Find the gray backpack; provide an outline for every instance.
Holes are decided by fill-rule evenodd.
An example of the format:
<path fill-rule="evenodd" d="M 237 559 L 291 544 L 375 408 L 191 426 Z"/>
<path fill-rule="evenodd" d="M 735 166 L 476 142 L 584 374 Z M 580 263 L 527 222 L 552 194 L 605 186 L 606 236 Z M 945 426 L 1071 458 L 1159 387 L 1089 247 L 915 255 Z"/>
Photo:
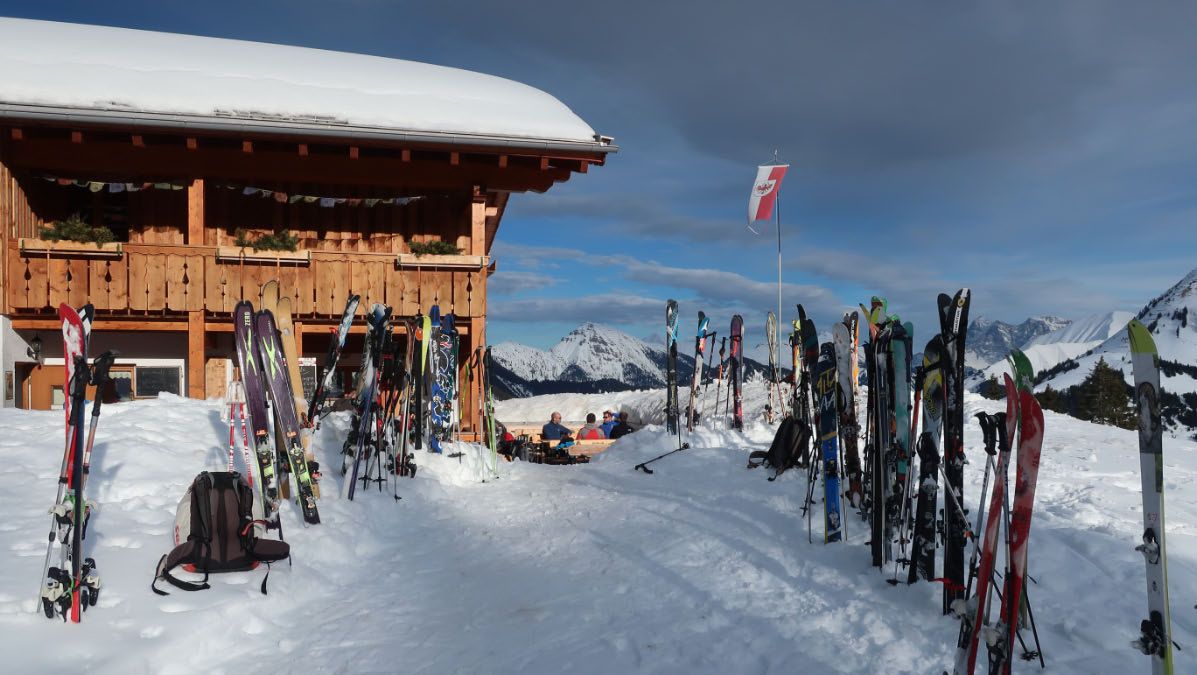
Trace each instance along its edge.
<path fill-rule="evenodd" d="M 158 595 L 169 595 L 155 585 L 161 579 L 182 590 L 197 591 L 209 588 L 207 581 L 209 573 L 251 571 L 261 565 L 289 558 L 289 546 L 285 541 L 257 538 L 258 526 L 266 523 L 253 518 L 253 491 L 237 472 L 205 472 L 197 476 L 179 503 L 174 530 L 175 549 L 160 559 L 151 588 Z M 170 571 L 181 565 L 187 571 L 205 574 L 201 583 L 188 582 L 171 575 Z M 269 569 L 261 584 L 261 592 L 265 595 Z"/>

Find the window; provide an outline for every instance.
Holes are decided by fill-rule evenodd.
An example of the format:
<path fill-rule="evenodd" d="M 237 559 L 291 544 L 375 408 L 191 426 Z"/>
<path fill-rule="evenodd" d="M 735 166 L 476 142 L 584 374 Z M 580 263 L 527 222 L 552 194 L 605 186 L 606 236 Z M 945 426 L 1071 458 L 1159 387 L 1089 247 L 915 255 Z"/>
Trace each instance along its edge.
<path fill-rule="evenodd" d="M 177 395 L 181 395 L 181 387 L 182 369 L 175 366 L 167 366 L 165 367 L 137 367 L 135 371 L 135 383 L 134 388 L 138 398 L 148 398 L 157 397 L 160 392 L 166 392 Z"/>

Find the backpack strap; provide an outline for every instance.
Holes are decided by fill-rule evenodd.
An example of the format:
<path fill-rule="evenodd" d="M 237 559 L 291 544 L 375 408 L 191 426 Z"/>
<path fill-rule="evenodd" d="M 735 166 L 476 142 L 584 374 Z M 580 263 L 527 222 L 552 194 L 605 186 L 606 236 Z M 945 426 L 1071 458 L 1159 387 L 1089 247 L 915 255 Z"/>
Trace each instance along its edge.
<path fill-rule="evenodd" d="M 189 533 L 187 541 L 181 544 L 159 560 L 151 588 L 157 595 L 170 595 L 156 587 L 157 580 L 163 579 L 172 585 L 184 591 L 198 591 L 210 588 L 208 581 L 209 573 L 203 561 L 211 557 L 212 517 L 210 499 L 211 475 L 206 471 L 197 476 L 191 487 L 191 497 L 193 520 L 199 519 L 199 533 L 194 529 Z M 198 583 L 185 581 L 171 575 L 169 571 L 180 565 L 188 563 L 203 567 L 204 579 Z"/>
<path fill-rule="evenodd" d="M 768 451 L 752 451 L 749 456 L 747 466 L 746 468 L 750 469 L 760 467 L 766 463 L 768 455 Z"/>

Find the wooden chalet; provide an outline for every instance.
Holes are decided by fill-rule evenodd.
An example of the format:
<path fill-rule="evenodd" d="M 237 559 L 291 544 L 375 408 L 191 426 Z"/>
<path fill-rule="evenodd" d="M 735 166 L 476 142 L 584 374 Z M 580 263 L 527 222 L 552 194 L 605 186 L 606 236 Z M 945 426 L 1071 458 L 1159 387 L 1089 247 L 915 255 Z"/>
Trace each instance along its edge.
<path fill-rule="evenodd" d="M 542 191 L 602 163 L 614 146 L 575 117 L 578 133 L 539 137 L 534 121 L 527 129 L 490 128 L 487 111 L 514 117 L 502 102 L 560 119 L 570 111 L 550 95 L 506 80 L 408 62 L 287 47 L 67 24 L 5 19 L 0 21 L 0 290 L 8 405 L 47 410 L 62 400 L 61 339 L 56 311 L 60 303 L 96 306 L 91 352 L 120 349 L 119 371 L 125 396 L 147 397 L 166 390 L 198 399 L 223 395 L 233 353 L 231 311 L 242 297 L 257 302 L 260 285 L 273 278 L 291 298 L 301 356 L 322 359 L 349 293 L 361 294 L 360 317 L 375 301 L 391 306 L 398 317 L 427 311 L 434 304 L 458 317 L 462 359 L 486 342 L 487 280 L 496 267 L 490 252 L 511 194 Z M 193 59 L 199 71 L 207 58 L 263 63 L 262 59 L 322 64 L 327 74 L 342 66 L 349 86 L 365 92 L 344 97 L 386 109 L 388 100 L 370 101 L 369 87 L 356 85 L 354 63 L 365 63 L 370 77 L 417 78 L 409 93 L 403 81 L 380 83 L 419 105 L 423 96 L 475 106 L 443 129 L 416 121 L 356 120 L 354 104 L 321 97 L 286 113 L 239 112 L 238 88 L 199 78 L 204 107 L 166 109 L 122 77 L 124 60 L 153 59 L 178 40 L 177 60 Z M 17 38 L 32 31 L 52 40 L 57 60 L 67 45 L 85 44 L 77 59 L 104 65 L 104 45 L 120 44 L 119 64 L 48 77 L 35 56 L 23 61 L 34 42 Z M 116 241 L 102 245 L 45 240 L 42 228 L 75 215 L 112 230 Z M 236 245 L 239 234 L 250 239 L 284 231 L 299 239 L 296 252 L 260 251 Z M 103 103 L 81 104 L 73 99 L 72 78 L 106 77 L 113 82 L 78 82 L 104 92 Z M 463 431 L 478 429 L 476 385 L 463 387 Z M 413 242 L 447 241 L 461 250 L 459 255 L 412 255 Z M 358 320 L 346 350 L 345 371 L 355 371 L 365 323 Z M 29 93 L 13 63 L 33 63 L 26 79 L 40 82 L 35 96 Z M 265 82 L 257 95 L 269 100 L 271 85 Z M 288 101 L 310 94 L 282 91 Z"/>

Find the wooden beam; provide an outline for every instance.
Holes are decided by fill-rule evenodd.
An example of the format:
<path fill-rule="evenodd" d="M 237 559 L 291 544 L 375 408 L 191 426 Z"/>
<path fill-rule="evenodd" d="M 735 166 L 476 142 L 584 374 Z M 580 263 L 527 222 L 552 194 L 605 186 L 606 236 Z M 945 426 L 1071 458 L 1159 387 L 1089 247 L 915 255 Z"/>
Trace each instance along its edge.
<path fill-rule="evenodd" d="M 132 137 L 132 146 L 140 148 L 144 148 L 145 144 L 143 136 L 135 134 Z"/>
<path fill-rule="evenodd" d="M 309 148 L 308 144 L 304 143 L 300 143 L 298 146 L 298 155 L 301 157 L 305 157 L 309 156 Z"/>
<path fill-rule="evenodd" d="M 189 398 L 206 399 L 205 364 L 205 349 L 204 314 L 202 310 L 188 312 L 188 323 L 187 384 Z"/>
<path fill-rule="evenodd" d="M 349 157 L 355 160 L 359 158 L 359 148 L 356 146 L 349 146 Z"/>
<path fill-rule="evenodd" d="M 83 141 L 83 133 L 80 131 L 71 131 L 70 139 L 72 143 L 77 144 L 81 144 Z"/>
<path fill-rule="evenodd" d="M 486 255 L 485 246 L 486 212 L 486 194 L 482 193 L 474 196 L 471 202 L 471 220 L 470 255 L 481 256 Z"/>
<path fill-rule="evenodd" d="M 539 167 L 541 171 L 545 171 L 549 169 L 549 157 L 540 157 Z"/>
<path fill-rule="evenodd" d="M 186 140 L 186 148 L 189 150 L 196 150 L 198 147 L 198 142 L 197 138 L 193 137 L 187 137 Z"/>
<path fill-rule="evenodd" d="M 499 168 L 506 168 L 508 164 L 508 155 L 498 155 L 498 164 Z"/>
<path fill-rule="evenodd" d="M 454 166 L 458 166 L 460 163 L 460 153 L 453 150 L 450 154 L 450 165 Z"/>
<path fill-rule="evenodd" d="M 175 332 L 183 332 L 188 330 L 188 322 L 178 320 L 168 321 L 97 318 L 92 328 L 99 331 Z M 12 328 L 19 330 L 60 330 L 62 325 L 61 320 L 48 318 L 44 319 L 34 318 L 12 318 Z"/>
<path fill-rule="evenodd" d="M 411 162 L 411 151 L 408 149 L 401 149 L 401 162 Z"/>
<path fill-rule="evenodd" d="M 579 167 L 578 172 L 584 174 L 588 173 L 588 169 L 589 163 L 585 161 L 581 161 Z"/>
<path fill-rule="evenodd" d="M 242 140 L 242 152 L 247 154 L 254 153 L 253 142 L 248 140 Z"/>
<path fill-rule="evenodd" d="M 10 135 L 11 139 L 15 141 L 21 141 L 24 137 L 22 128 L 15 127 L 10 129 Z"/>
<path fill-rule="evenodd" d="M 293 322 L 293 328 L 292 332 L 295 343 L 296 353 L 298 357 L 302 358 L 303 354 L 303 321 Z M 297 386 L 302 387 L 302 383 Z"/>
<path fill-rule="evenodd" d="M 363 155 L 352 161 L 347 154 L 315 155 L 302 161 L 292 152 L 256 151 L 249 155 L 236 148 L 203 147 L 195 151 L 164 144 L 147 144 L 147 148 L 133 148 L 128 142 L 112 143 L 93 140 L 83 144 L 71 144 L 65 139 L 40 139 L 27 136 L 23 142 L 10 144 L 7 164 L 30 170 L 111 176 L 119 169 L 119 175 L 137 175 L 165 180 L 179 176 L 218 176 L 233 181 L 312 183 L 354 187 L 375 186 L 403 190 L 443 190 L 483 184 L 490 191 L 500 192 L 545 191 L 557 181 L 568 180 L 571 171 L 563 167 L 551 167 L 547 170 L 510 163 L 507 169 L 499 169 L 493 160 L 468 161 L 464 156 L 460 166 L 452 167 L 442 159 L 435 161 L 412 160 L 406 165 L 394 157 Z"/>
<path fill-rule="evenodd" d="M 204 192 L 205 182 L 203 178 L 196 178 L 188 185 L 188 218 L 187 241 L 188 245 L 204 245 L 205 216 L 205 196 Z"/>

